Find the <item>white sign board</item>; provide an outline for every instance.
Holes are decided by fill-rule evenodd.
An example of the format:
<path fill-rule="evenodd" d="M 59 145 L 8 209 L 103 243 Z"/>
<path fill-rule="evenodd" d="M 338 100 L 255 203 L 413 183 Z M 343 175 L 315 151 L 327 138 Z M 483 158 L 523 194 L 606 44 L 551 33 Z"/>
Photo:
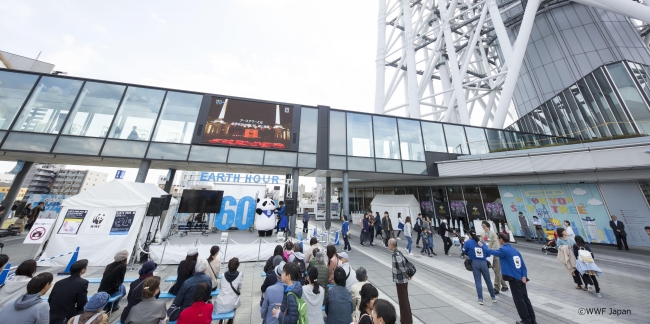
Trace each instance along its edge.
<path fill-rule="evenodd" d="M 24 241 L 23 244 L 42 244 L 50 234 L 50 231 L 53 225 L 56 221 L 56 219 L 44 219 L 38 218 L 34 223 L 32 227 Z"/>

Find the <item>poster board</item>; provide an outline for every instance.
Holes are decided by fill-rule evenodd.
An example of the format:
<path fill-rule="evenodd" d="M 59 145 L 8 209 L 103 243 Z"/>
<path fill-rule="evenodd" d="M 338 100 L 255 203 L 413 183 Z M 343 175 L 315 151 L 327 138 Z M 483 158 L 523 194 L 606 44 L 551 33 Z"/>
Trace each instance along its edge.
<path fill-rule="evenodd" d="M 88 210 L 72 209 L 68 209 L 64 217 L 63 216 L 63 221 L 57 233 L 60 234 L 73 235 L 77 234 L 87 214 Z"/>
<path fill-rule="evenodd" d="M 50 234 L 54 224 L 56 220 L 54 219 L 37 219 L 34 223 L 22 244 L 42 244 Z"/>

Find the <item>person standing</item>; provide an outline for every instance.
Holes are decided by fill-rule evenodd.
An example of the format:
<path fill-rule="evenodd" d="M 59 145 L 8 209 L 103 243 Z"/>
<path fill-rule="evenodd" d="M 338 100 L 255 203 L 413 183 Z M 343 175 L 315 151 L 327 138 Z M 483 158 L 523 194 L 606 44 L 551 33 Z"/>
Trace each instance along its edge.
<path fill-rule="evenodd" d="M 306 209 L 305 211 L 304 209 L 303 214 L 303 233 L 308 233 L 308 225 L 310 218 L 310 216 Z"/>
<path fill-rule="evenodd" d="M 364 215 L 361 222 L 361 224 L 360 245 L 364 246 L 364 242 L 368 237 L 369 239 L 370 232 L 369 231 L 370 227 L 368 219 L 368 214 L 364 214 Z"/>
<path fill-rule="evenodd" d="M 22 234 L 23 231 L 31 213 L 31 208 L 32 204 L 28 203 L 23 209 L 20 216 L 18 216 L 18 218 L 14 224 L 14 225 L 19 227 L 18 230 L 18 234 Z"/>
<path fill-rule="evenodd" d="M 112 303 L 107 303 L 105 307 L 105 311 L 110 312 L 112 307 L 112 312 L 114 312 L 120 308 L 119 303 L 126 294 L 126 289 L 123 283 L 127 268 L 128 251 L 122 250 L 115 254 L 113 263 L 108 264 L 105 268 L 98 292 L 106 292 L 112 297 L 119 297 Z"/>
<path fill-rule="evenodd" d="M 526 283 L 528 282 L 526 265 L 522 256 L 515 248 L 511 246 L 509 236 L 499 232 L 498 239 L 501 246 L 498 250 L 494 250 L 486 249 L 489 254 L 499 258 L 500 265 L 503 277 L 509 283 L 514 303 L 521 321 L 516 323 L 529 324 L 536 323 L 535 313 L 527 293 Z M 481 242 L 479 246 L 483 245 Z"/>
<path fill-rule="evenodd" d="M 29 220 L 26 226 L 26 228 L 30 229 L 33 224 L 38 218 L 40 214 L 40 212 L 44 210 L 45 208 L 45 203 L 43 202 L 39 202 L 36 207 L 32 209 L 31 214 L 29 218 Z"/>
<path fill-rule="evenodd" d="M 409 255 L 413 255 L 412 250 L 412 230 L 413 232 L 410 215 L 409 217 L 408 215 L 405 220 L 404 227 L 404 232 L 407 243 L 406 250 Z"/>
<path fill-rule="evenodd" d="M 487 257 L 486 247 L 477 245 L 480 241 L 474 229 L 469 231 L 470 239 L 466 241 L 463 247 L 463 253 L 468 256 L 471 261 L 472 270 L 478 298 L 478 304 L 483 305 L 482 283 L 481 278 L 482 276 L 485 281 L 492 300 L 495 304 L 497 301 L 495 291 L 494 291 L 489 273 L 486 257 Z"/>
<path fill-rule="evenodd" d="M 416 242 L 416 248 L 420 248 L 419 243 L 422 237 L 422 228 L 423 224 L 422 215 L 423 214 L 419 213 L 417 219 L 416 218 L 416 223 L 413 228 L 414 231 L 418 233 L 418 234 Z"/>
<path fill-rule="evenodd" d="M 343 222 L 341 231 L 344 242 L 343 252 L 344 251 L 351 251 L 351 248 L 349 242 L 349 227 L 348 216 L 343 214 L 343 218 L 344 222 Z"/>
<path fill-rule="evenodd" d="M 375 221 L 374 220 L 375 232 L 375 239 L 377 235 L 379 235 L 383 242 L 382 225 L 382 220 L 379 214 L 379 212 L 376 212 Z"/>
<path fill-rule="evenodd" d="M 521 228 L 524 233 L 524 234 L 526 241 L 532 241 L 530 231 L 526 217 L 523 214 L 523 212 L 519 212 L 518 215 L 518 219 L 520 223 Z"/>
<path fill-rule="evenodd" d="M 370 246 L 374 246 L 375 228 L 374 224 L 375 220 L 371 211 L 369 211 L 367 216 L 368 226 L 368 236 L 370 244 Z"/>
<path fill-rule="evenodd" d="M 383 242 L 386 248 L 387 246 L 388 248 L 388 241 L 391 237 L 391 233 L 393 229 L 392 223 L 389 217 L 389 213 L 386 211 L 384 212 L 384 216 L 382 219 L 382 223 L 381 223 L 383 234 Z"/>
<path fill-rule="evenodd" d="M 575 241 L 575 238 L 576 236 L 573 230 L 569 221 L 567 220 L 564 221 L 565 229 L 567 234 L 567 238 L 573 241 Z"/>
<path fill-rule="evenodd" d="M 74 262 L 70 268 L 70 276 L 55 283 L 49 296 L 48 301 L 50 308 L 50 324 L 59 324 L 67 322 L 71 318 L 82 313 L 87 302 L 88 286 L 89 282 L 81 277 L 87 271 L 88 260 L 84 259 Z"/>
<path fill-rule="evenodd" d="M 282 304 L 284 293 L 284 285 L 282 281 L 282 274 L 285 263 L 286 262 L 282 261 L 275 267 L 275 269 L 266 276 L 272 276 L 277 278 L 276 283 L 266 289 L 260 311 L 262 319 L 265 324 L 278 324 L 279 320 L 273 316 L 272 310 Z"/>
<path fill-rule="evenodd" d="M 542 223 L 537 216 L 533 216 L 533 224 L 537 238 L 540 242 L 546 244 L 546 236 L 543 229 Z"/>
<path fill-rule="evenodd" d="M 576 271 L 581 275 L 587 289 L 591 293 L 595 293 L 595 297 L 601 298 L 600 288 L 597 277 L 601 272 L 599 268 L 595 264 L 594 259 L 594 255 L 589 246 L 580 235 L 575 237 L 575 243 L 573 247 L 573 252 L 576 259 Z M 579 250 L 585 250 L 589 252 L 591 256 L 591 261 L 585 260 L 579 256 Z"/>
<path fill-rule="evenodd" d="M 495 275 L 494 284 L 495 294 L 499 294 L 499 291 L 506 291 L 509 289 L 506 283 L 501 274 L 499 258 L 494 255 L 492 263 L 492 269 Z M 491 224 L 487 221 L 482 221 L 482 227 L 484 231 L 483 242 L 487 242 L 488 248 L 492 250 L 497 250 L 500 248 L 500 244 L 498 240 L 497 234 L 491 230 Z"/>
<path fill-rule="evenodd" d="M 622 243 L 623 243 L 626 251 L 630 251 L 627 242 L 626 236 L 627 236 L 623 222 L 617 220 L 617 216 L 613 215 L 611 217 L 610 226 L 611 228 L 614 232 L 616 238 L 618 250 L 622 250 Z"/>
<path fill-rule="evenodd" d="M 439 234 L 441 237 L 443 241 L 444 247 L 444 251 L 445 255 L 450 256 L 449 250 L 452 245 L 453 245 L 450 236 L 449 238 L 449 233 L 451 232 L 455 233 L 456 232 L 450 230 L 447 224 L 447 220 L 444 218 L 442 218 L 440 224 L 439 230 Z"/>
<path fill-rule="evenodd" d="M 562 263 L 572 276 L 577 289 L 582 289 L 587 291 L 587 287 L 582 288 L 582 280 L 579 273 L 576 269 L 576 259 L 572 252 L 573 247 L 575 244 L 574 240 L 568 238 L 567 231 L 563 228 L 558 228 L 557 231 L 558 238 L 557 243 L 558 254 L 557 259 Z"/>
<path fill-rule="evenodd" d="M 408 281 L 412 279 L 407 274 L 406 260 L 403 255 L 398 249 L 396 240 L 392 238 L 388 240 L 388 247 L 392 252 L 392 271 L 393 281 L 396 285 L 398 301 L 400 308 L 400 324 L 412 324 L 413 322 L 411 310 L 408 293 Z"/>
<path fill-rule="evenodd" d="M 11 212 L 9 217 L 7 218 L 10 219 L 14 217 L 17 210 L 19 206 L 19 201 L 14 201 L 14 202 L 11 208 Z"/>
<path fill-rule="evenodd" d="M 283 200 L 279 202 L 278 215 L 279 219 L 278 226 L 278 231 L 280 232 L 284 232 L 287 230 L 288 226 L 288 219 L 285 213 L 286 208 Z"/>
<path fill-rule="evenodd" d="M 429 249 L 429 242 L 432 238 L 431 231 L 431 227 L 430 223 L 426 217 L 423 222 L 422 229 L 422 233 L 423 237 L 422 242 L 423 245 L 421 250 L 421 254 L 422 256 L 426 252 L 429 257 L 432 257 L 431 252 L 432 250 Z"/>
<path fill-rule="evenodd" d="M 400 235 L 401 233 L 404 229 L 404 219 L 402 219 L 402 217 L 401 213 L 398 213 L 398 229 L 396 237 L 397 240 L 401 240 Z"/>

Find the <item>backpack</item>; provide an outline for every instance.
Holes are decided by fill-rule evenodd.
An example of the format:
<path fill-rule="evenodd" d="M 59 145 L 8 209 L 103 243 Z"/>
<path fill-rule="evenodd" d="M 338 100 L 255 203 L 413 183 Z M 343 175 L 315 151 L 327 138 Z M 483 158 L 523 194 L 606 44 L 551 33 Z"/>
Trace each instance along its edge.
<path fill-rule="evenodd" d="M 307 272 L 306 265 L 305 261 L 294 256 L 294 260 L 293 262 L 297 264 L 299 266 L 300 270 L 300 278 L 298 279 L 304 280 L 305 274 Z M 303 280 L 302 282 L 304 282 Z"/>
<path fill-rule="evenodd" d="M 298 306 L 298 317 L 297 324 L 308 324 L 308 313 L 306 304 L 303 298 L 299 298 L 296 294 L 292 292 L 288 292 L 287 295 L 291 294 L 295 296 L 296 302 Z"/>

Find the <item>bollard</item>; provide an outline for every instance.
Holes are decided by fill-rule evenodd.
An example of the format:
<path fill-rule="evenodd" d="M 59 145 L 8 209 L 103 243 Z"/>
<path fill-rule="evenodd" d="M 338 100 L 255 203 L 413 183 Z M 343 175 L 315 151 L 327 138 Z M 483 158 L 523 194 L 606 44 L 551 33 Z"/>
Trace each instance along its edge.
<path fill-rule="evenodd" d="M 304 251 L 303 247 L 303 243 L 301 240 L 299 244 L 300 244 L 301 251 Z"/>
<path fill-rule="evenodd" d="M 317 235 L 317 228 L 318 227 L 314 226 L 313 236 L 316 237 Z"/>
<path fill-rule="evenodd" d="M 339 231 L 337 231 L 335 232 L 334 245 L 337 245 L 338 247 L 339 243 Z"/>
<path fill-rule="evenodd" d="M 302 232 L 299 232 L 298 235 L 298 240 L 301 241 L 302 241 Z"/>
<path fill-rule="evenodd" d="M 77 247 L 70 260 L 66 268 L 63 272 L 58 273 L 58 275 L 70 275 L 70 271 L 71 267 L 77 260 L 78 259 L 79 247 Z"/>
<path fill-rule="evenodd" d="M 2 285 L 4 284 L 7 277 L 10 269 L 11 267 L 11 263 L 7 263 L 6 267 L 2 271 L 0 274 L 0 285 Z"/>

